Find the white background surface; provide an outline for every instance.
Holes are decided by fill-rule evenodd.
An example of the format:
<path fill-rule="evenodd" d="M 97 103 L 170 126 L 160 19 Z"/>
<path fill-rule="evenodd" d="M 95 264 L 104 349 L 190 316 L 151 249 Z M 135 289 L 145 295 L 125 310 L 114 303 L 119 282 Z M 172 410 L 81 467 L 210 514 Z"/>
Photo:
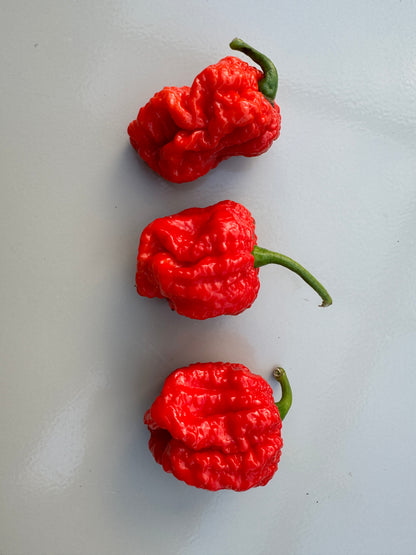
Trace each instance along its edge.
<path fill-rule="evenodd" d="M 288 2 L 156 1 L 26 2 L 5 0 L 1 18 L 1 339 L 1 508 L 0 551 L 1 555 L 150 554 L 411 554 L 415 553 L 416 461 L 414 421 L 416 337 L 415 281 L 416 197 L 416 76 L 415 3 L 411 1 Z M 285 366 L 293 387 L 294 405 L 283 425 L 284 448 L 278 472 L 268 486 L 243 493 L 202 491 L 189 487 L 163 472 L 147 450 L 148 433 L 141 420 L 171 370 L 196 361 L 225 360 L 243 363 L 270 381 L 274 364 Z M 200 70 L 230 53 L 228 42 L 237 35 L 274 59 L 281 77 L 277 99 L 282 111 L 282 136 L 262 158 L 229 160 L 193 184 L 173 186 L 146 168 L 129 146 L 126 128 L 141 106 L 163 85 L 189 85 Z M 150 220 L 193 206 L 203 206 L 228 198 L 245 204 L 256 217 L 259 245 L 291 255 L 319 277 L 333 295 L 334 306 L 320 310 L 318 297 L 298 277 L 276 267 L 261 268 L 261 291 L 254 307 L 239 316 L 193 322 L 170 311 L 164 302 L 139 298 L 133 285 L 139 233 Z"/>

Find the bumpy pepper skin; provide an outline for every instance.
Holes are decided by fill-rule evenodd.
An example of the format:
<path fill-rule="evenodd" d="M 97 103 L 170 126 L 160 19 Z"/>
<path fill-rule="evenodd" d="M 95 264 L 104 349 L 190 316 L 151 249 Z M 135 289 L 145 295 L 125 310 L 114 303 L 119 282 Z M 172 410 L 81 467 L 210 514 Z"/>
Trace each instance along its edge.
<path fill-rule="evenodd" d="M 230 200 L 225 200 L 205 208 L 191 208 L 174 215 L 157 219 L 148 225 L 141 234 L 137 260 L 136 285 L 139 294 L 146 297 L 166 298 L 171 308 L 184 316 L 202 320 L 222 315 L 237 315 L 251 306 L 258 294 L 260 283 L 258 275 L 260 266 L 272 263 L 284 266 L 296 273 L 320 295 L 323 301 L 322 306 L 330 305 L 332 300 L 325 288 L 303 266 L 286 256 L 256 246 L 255 222 L 251 214 L 244 206 Z"/>
<path fill-rule="evenodd" d="M 240 155 L 248 157 L 257 156 L 267 151 L 280 134 L 281 120 L 279 107 L 259 91 L 259 83 L 264 77 L 263 72 L 236 57 L 229 56 L 203 70 L 195 79 L 191 87 L 166 87 L 156 94 L 139 112 L 137 118 L 128 125 L 128 132 L 132 146 L 153 170 L 169 181 L 179 183 L 192 181 L 204 175 L 222 161 L 230 157 Z"/>
<path fill-rule="evenodd" d="M 257 296 L 260 284 L 258 276 L 259 269 L 254 267 L 254 258 L 252 251 L 257 239 L 254 231 L 255 223 L 249 211 L 243 205 L 227 200 L 206 208 L 191 208 L 183 211 L 178 214 L 155 220 L 144 229 L 140 240 L 137 264 L 136 283 L 137 291 L 141 296 L 164 298 L 168 300 L 171 308 L 181 314 L 194 319 L 205 319 L 225 314 L 236 315 L 252 305 Z"/>
<path fill-rule="evenodd" d="M 281 429 L 282 425 L 278 409 L 274 401 L 272 389 L 262 377 L 254 374 L 242 364 L 218 363 L 197 363 L 174 371 L 166 380 L 161 393 L 145 415 L 144 421 L 151 433 L 149 448 L 155 459 L 165 470 L 189 485 L 213 491 L 224 489 L 243 491 L 253 487 L 266 485 L 276 472 L 282 449 Z"/>

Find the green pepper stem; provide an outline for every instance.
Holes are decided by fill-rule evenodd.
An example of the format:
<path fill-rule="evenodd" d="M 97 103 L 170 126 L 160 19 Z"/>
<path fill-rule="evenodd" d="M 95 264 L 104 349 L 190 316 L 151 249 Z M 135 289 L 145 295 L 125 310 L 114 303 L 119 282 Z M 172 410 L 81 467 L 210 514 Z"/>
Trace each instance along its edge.
<path fill-rule="evenodd" d="M 290 384 L 284 369 L 280 367 L 276 367 L 273 372 L 274 378 L 279 382 L 281 386 L 282 394 L 280 401 L 275 403 L 279 411 L 280 417 L 282 422 L 289 410 L 292 404 L 292 392 Z"/>
<path fill-rule="evenodd" d="M 271 60 L 263 54 L 256 50 L 239 38 L 234 38 L 230 44 L 231 49 L 243 52 L 262 68 L 264 76 L 258 83 L 259 90 L 273 106 L 278 87 L 278 74 L 275 66 Z"/>
<path fill-rule="evenodd" d="M 253 249 L 252 253 L 254 257 L 254 267 L 260 267 L 271 263 L 283 266 L 294 272 L 299 276 L 318 293 L 322 300 L 322 304 L 320 306 L 325 307 L 332 304 L 332 299 L 328 292 L 325 288 L 311 273 L 298 263 L 285 255 L 278 253 L 256 246 Z"/>

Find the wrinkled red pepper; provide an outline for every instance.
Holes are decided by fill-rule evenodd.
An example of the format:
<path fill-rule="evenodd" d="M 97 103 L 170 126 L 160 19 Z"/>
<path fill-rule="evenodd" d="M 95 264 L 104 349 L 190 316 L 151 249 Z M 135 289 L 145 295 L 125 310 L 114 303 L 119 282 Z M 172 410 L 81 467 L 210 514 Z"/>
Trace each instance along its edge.
<path fill-rule="evenodd" d="M 244 52 L 262 68 L 263 72 L 235 57 L 227 57 L 203 70 L 195 79 L 191 87 L 166 87 L 156 94 L 139 112 L 137 118 L 128 125 L 128 132 L 132 146 L 149 166 L 167 180 L 178 183 L 192 181 L 200 177 L 229 157 L 239 155 L 250 157 L 259 155 L 267 151 L 279 135 L 281 123 L 280 109 L 273 101 L 277 92 L 278 78 L 276 68 L 268 58 L 239 39 L 234 39 L 230 45 L 232 49 Z"/>
<path fill-rule="evenodd" d="M 323 301 L 321 306 L 328 306 L 333 302 L 326 289 L 301 265 L 284 255 L 261 248 L 256 245 L 255 222 L 249 211 L 242 205 L 228 199 L 206 208 L 191 208 L 174 215 L 154 220 L 143 231 L 140 240 L 137 263 L 136 286 L 139 294 L 146 297 L 166 298 L 171 308 L 180 314 L 196 319 L 205 319 L 221 315 L 236 315 L 250 307 L 257 296 L 260 284 L 258 274 L 260 266 L 271 263 L 282 265 L 294 271 L 320 295 Z"/>
<path fill-rule="evenodd" d="M 156 461 L 163 466 L 164 470 L 190 485 L 209 490 L 229 489 L 240 491 L 267 484 L 276 472 L 282 449 L 281 422 L 292 404 L 292 392 L 284 369 L 276 368 L 273 376 L 281 383 L 282 397 L 278 403 L 274 402 L 272 389 L 262 377 L 254 374 L 242 364 L 219 363 L 199 363 L 175 370 L 166 380 L 161 393 L 145 415 L 144 420 L 151 433 L 149 447 Z"/>

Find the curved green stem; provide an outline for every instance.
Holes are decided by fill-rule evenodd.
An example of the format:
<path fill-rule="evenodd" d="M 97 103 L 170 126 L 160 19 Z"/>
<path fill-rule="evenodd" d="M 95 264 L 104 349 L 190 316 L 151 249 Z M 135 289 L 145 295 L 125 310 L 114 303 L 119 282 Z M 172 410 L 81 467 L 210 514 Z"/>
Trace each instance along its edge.
<path fill-rule="evenodd" d="M 282 391 L 282 396 L 279 402 L 275 403 L 279 411 L 280 417 L 283 422 L 283 418 L 284 419 L 292 404 L 292 392 L 290 384 L 284 369 L 279 367 L 276 367 L 273 372 L 274 378 L 280 383 Z"/>
<path fill-rule="evenodd" d="M 281 265 L 289 269 L 298 275 L 319 294 L 323 302 L 320 306 L 325 307 L 332 304 L 332 299 L 328 292 L 325 288 L 311 273 L 298 263 L 285 255 L 278 253 L 256 246 L 254 246 L 252 253 L 255 260 L 254 265 L 256 268 L 271 263 Z"/>
<path fill-rule="evenodd" d="M 270 101 L 272 105 L 276 95 L 278 86 L 278 74 L 275 66 L 271 60 L 263 54 L 256 50 L 239 38 L 234 38 L 230 44 L 231 49 L 243 52 L 262 68 L 264 76 L 258 83 L 259 91 Z"/>

